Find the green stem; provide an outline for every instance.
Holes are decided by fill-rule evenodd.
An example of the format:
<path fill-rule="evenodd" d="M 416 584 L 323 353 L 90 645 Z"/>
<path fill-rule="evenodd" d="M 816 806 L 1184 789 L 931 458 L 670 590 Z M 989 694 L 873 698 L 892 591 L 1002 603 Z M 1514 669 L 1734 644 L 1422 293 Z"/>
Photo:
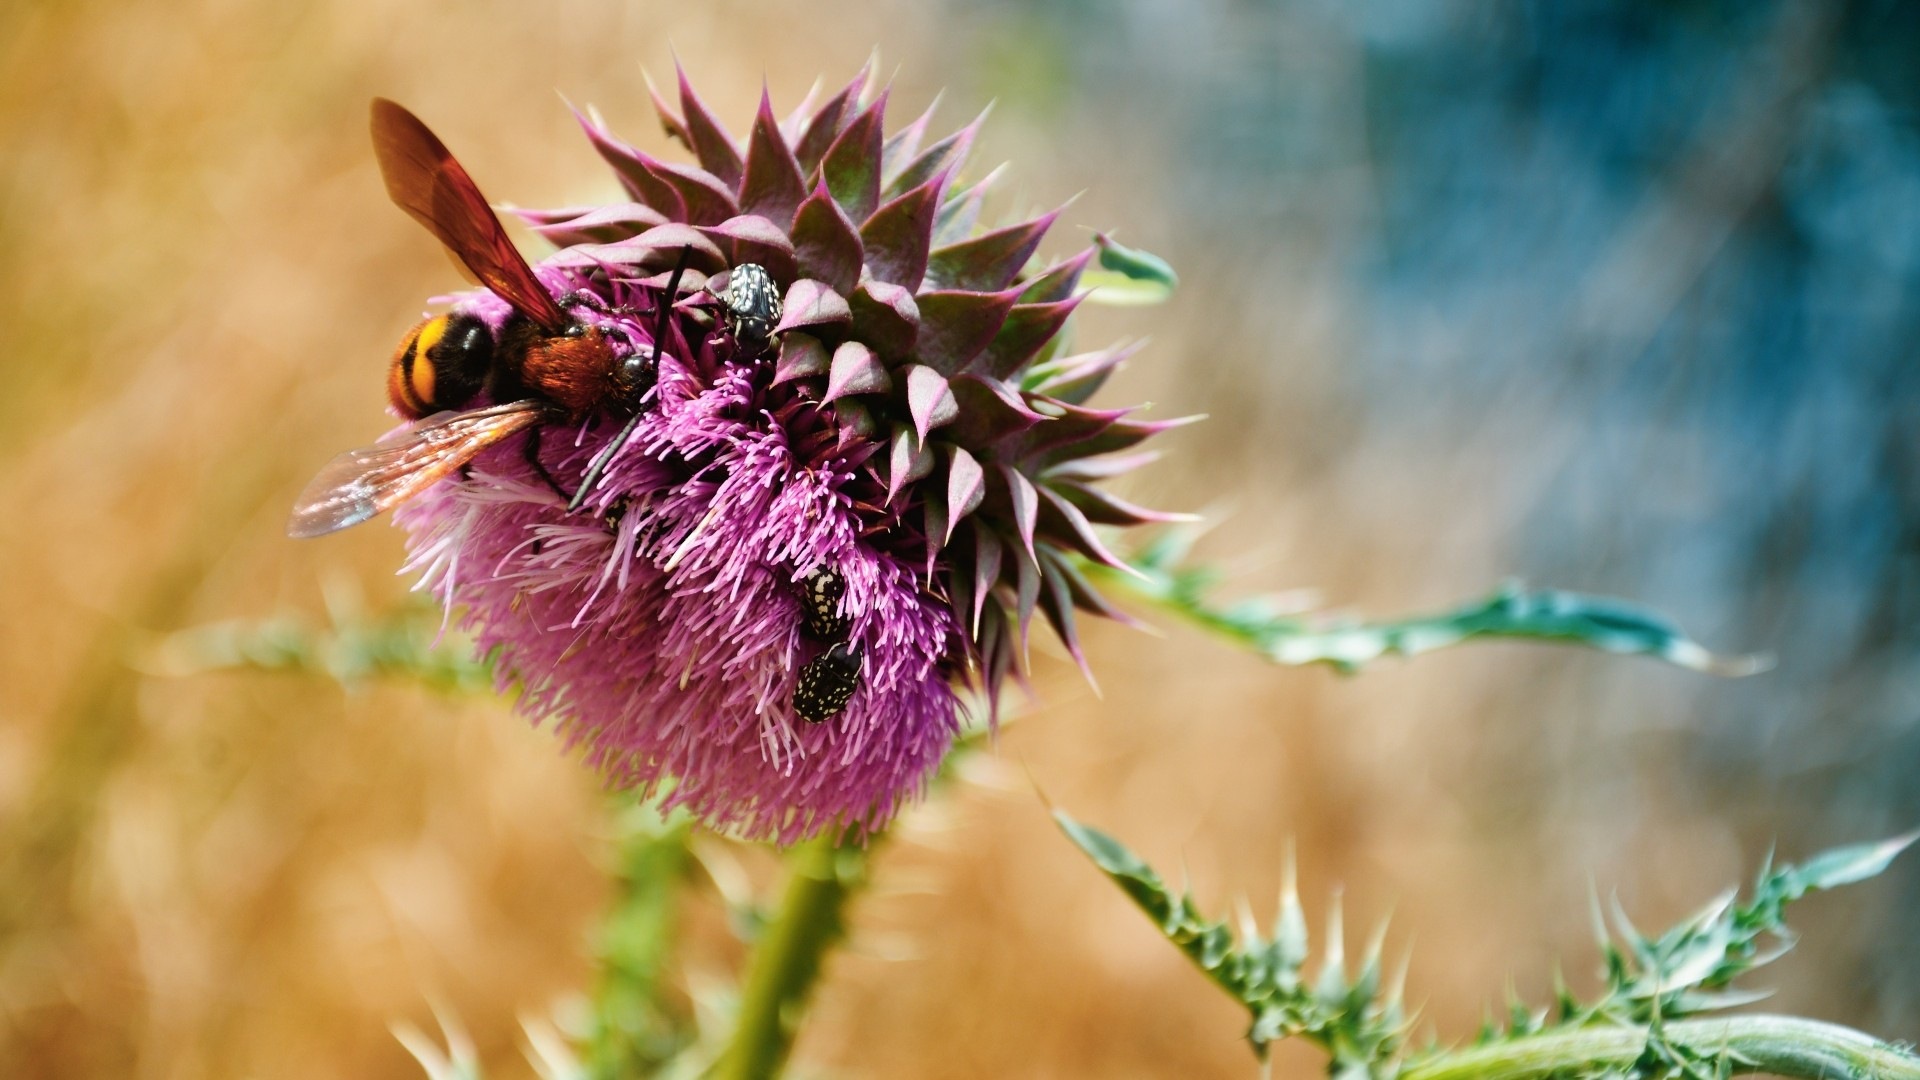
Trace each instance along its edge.
<path fill-rule="evenodd" d="M 874 837 L 867 838 L 869 847 L 839 846 L 825 836 L 795 849 L 791 857 L 792 871 L 779 912 L 754 953 L 742 995 L 736 1030 L 714 1076 L 720 1080 L 763 1080 L 776 1076 L 784 1066 L 826 953 L 840 942 L 846 933 L 845 908 L 849 899 L 864 883 Z"/>
<path fill-rule="evenodd" d="M 1896 1046 L 1837 1025 L 1793 1017 L 1762 1015 L 1670 1022 L 1661 1029 L 1666 1040 L 1710 1060 L 1726 1053 L 1732 1073 L 1758 1073 L 1810 1080 L 1839 1077 L 1871 1077 L 1880 1080 L 1920 1080 L 1920 1059 Z M 1604 1071 L 1627 1072 L 1641 1056 L 1648 1042 L 1645 1030 L 1609 1025 L 1536 1035 L 1441 1055 L 1412 1065 L 1399 1074 L 1399 1080 L 1543 1080 L 1551 1076 L 1596 1074 Z"/>
<path fill-rule="evenodd" d="M 639 828 L 630 823 L 620 845 L 617 898 L 600 931 L 601 976 L 593 997 L 584 1048 L 587 1077 L 610 1080 L 653 1075 L 686 1046 L 684 1019 L 666 1005 L 661 990 L 671 958 L 682 886 L 691 860 L 688 843 L 690 827 L 684 820 L 661 827 L 649 819 Z M 624 807 L 625 814 L 653 816 L 653 806 Z"/>

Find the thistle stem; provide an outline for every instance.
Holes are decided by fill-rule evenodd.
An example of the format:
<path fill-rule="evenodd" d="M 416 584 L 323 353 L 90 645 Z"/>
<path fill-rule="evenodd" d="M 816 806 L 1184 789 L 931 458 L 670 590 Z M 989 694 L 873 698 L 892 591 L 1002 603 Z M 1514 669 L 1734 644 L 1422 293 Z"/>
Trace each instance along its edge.
<path fill-rule="evenodd" d="M 1761 1015 L 1669 1022 L 1661 1030 L 1666 1041 L 1711 1060 L 1725 1053 L 1732 1074 L 1761 1073 L 1791 1078 L 1872 1077 L 1878 1080 L 1920 1080 L 1920 1059 L 1896 1046 L 1841 1026 L 1793 1017 Z M 1399 1080 L 1543 1080 L 1551 1076 L 1627 1073 L 1648 1044 L 1645 1030 L 1609 1025 L 1530 1036 L 1445 1054 L 1413 1065 L 1399 1074 Z"/>
<path fill-rule="evenodd" d="M 838 846 L 828 836 L 797 847 L 790 856 L 791 874 L 777 915 L 753 954 L 742 996 L 736 1029 L 715 1074 L 718 1080 L 763 1080 L 776 1076 L 784 1066 L 826 953 L 842 940 L 846 932 L 845 909 L 850 898 L 865 882 L 873 837 L 868 837 L 868 847 Z"/>

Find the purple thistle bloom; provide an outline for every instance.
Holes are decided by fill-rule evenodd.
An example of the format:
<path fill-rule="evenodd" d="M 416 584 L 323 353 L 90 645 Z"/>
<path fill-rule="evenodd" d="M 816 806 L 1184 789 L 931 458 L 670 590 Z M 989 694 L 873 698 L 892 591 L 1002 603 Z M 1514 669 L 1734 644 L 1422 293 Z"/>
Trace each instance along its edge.
<path fill-rule="evenodd" d="M 1132 349 L 1054 355 L 1092 249 L 1051 267 L 1029 266 L 1053 215 L 990 230 L 976 225 L 986 184 L 953 190 L 978 123 L 925 147 L 926 116 L 888 138 L 882 128 L 885 94 L 868 103 L 866 71 L 836 96 L 777 122 L 765 98 L 747 140 L 730 137 L 681 78 L 681 112 L 656 100 L 668 131 L 694 151 L 699 167 L 655 160 L 581 118 L 630 202 L 521 215 L 560 250 L 535 268 L 542 284 L 581 321 L 600 328 L 619 358 L 657 354 L 657 378 L 626 441 L 615 442 L 630 418 L 613 409 L 539 427 L 539 466 L 569 492 L 605 454 L 605 469 L 576 512 L 529 461 L 523 434 L 493 447 L 401 508 L 414 573 L 458 615 L 528 718 L 552 722 L 612 784 L 649 793 L 744 835 L 790 842 L 826 829 L 870 832 L 922 791 L 960 728 L 960 689 L 979 689 L 993 709 L 1004 678 L 1022 669 L 1031 617 L 1038 610 L 1079 660 L 1074 610 L 1118 617 L 1075 567 L 1078 558 L 1119 566 L 1094 529 L 1169 519 L 1102 493 L 1095 485 L 1152 457 L 1119 454 L 1167 426 L 1082 404 Z M 484 290 L 450 299 L 500 332 L 512 309 Z M 773 325 L 756 324 L 743 304 L 757 295 Z M 686 266 L 679 294 L 666 295 L 671 267 Z M 656 311 L 670 302 L 672 311 L 656 344 Z"/>

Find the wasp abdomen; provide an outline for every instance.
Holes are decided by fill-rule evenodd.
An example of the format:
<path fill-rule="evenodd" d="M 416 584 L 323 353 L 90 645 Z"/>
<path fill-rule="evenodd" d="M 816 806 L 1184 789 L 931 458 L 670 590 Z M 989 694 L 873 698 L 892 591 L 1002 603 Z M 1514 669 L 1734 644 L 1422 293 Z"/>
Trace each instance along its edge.
<path fill-rule="evenodd" d="M 457 409 L 471 401 L 482 388 L 493 361 L 494 341 L 490 328 L 479 318 L 463 314 L 447 314 L 426 319 L 407 333 L 395 355 L 389 371 L 389 399 L 394 408 L 409 419 L 417 419 L 445 410 Z"/>

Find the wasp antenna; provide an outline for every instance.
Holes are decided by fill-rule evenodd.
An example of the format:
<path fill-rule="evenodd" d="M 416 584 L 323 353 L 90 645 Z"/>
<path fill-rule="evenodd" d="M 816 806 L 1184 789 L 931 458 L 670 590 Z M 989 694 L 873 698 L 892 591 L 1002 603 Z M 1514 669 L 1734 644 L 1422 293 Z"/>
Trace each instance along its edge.
<path fill-rule="evenodd" d="M 594 458 L 567 507 L 569 514 L 580 508 L 611 462 L 632 436 L 640 421 L 642 414 L 637 406 L 634 415 L 616 436 Z M 680 284 L 690 259 L 691 244 L 682 246 L 662 297 L 657 302 L 657 315 L 650 348 L 649 364 L 657 371 L 661 342 L 668 328 L 668 322 Z"/>

